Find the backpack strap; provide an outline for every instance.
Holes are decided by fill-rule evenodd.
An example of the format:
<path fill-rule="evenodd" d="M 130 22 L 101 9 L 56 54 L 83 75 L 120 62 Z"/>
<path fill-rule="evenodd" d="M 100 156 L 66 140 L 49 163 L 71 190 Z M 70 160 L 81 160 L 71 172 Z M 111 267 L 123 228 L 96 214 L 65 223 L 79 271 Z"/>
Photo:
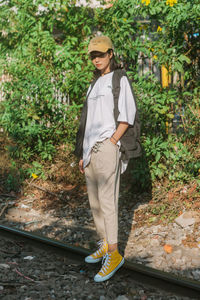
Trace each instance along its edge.
<path fill-rule="evenodd" d="M 116 71 L 115 69 L 113 74 L 112 81 L 112 90 L 114 101 L 114 115 L 116 126 L 117 124 L 117 119 L 119 114 L 118 103 L 119 96 L 120 92 L 120 81 L 123 76 L 127 76 L 125 71 L 121 69 L 117 69 Z"/>
<path fill-rule="evenodd" d="M 140 140 L 140 123 L 136 100 L 135 102 L 136 108 L 136 112 L 134 124 L 129 126 L 127 130 L 120 140 L 121 144 L 120 150 L 121 154 L 121 158 L 122 160 L 126 160 L 134 157 L 134 158 L 138 157 L 142 155 L 142 152 Z M 118 69 L 114 71 L 114 72 L 112 80 L 112 89 L 114 101 L 114 117 L 116 125 L 117 128 L 118 124 L 117 120 L 119 115 L 118 103 L 120 91 L 120 81 L 123 76 L 126 76 L 128 80 L 133 96 L 134 100 L 136 99 L 131 83 L 125 71 L 121 69 Z"/>

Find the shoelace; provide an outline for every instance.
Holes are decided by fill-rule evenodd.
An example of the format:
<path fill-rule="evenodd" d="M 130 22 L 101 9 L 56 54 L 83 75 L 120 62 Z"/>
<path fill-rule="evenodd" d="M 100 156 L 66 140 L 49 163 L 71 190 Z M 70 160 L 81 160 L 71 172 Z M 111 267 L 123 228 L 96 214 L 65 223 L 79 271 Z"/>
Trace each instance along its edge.
<path fill-rule="evenodd" d="M 100 271 L 102 274 L 103 272 L 104 276 L 110 264 L 110 262 L 111 254 L 107 253 L 106 253 L 103 258 L 102 263 L 103 266 L 102 267 Z"/>
<path fill-rule="evenodd" d="M 104 244 L 104 240 L 99 241 L 97 243 L 99 248 L 98 249 L 94 254 L 96 257 L 96 255 L 100 255 L 102 252 L 104 248 L 103 246 Z"/>

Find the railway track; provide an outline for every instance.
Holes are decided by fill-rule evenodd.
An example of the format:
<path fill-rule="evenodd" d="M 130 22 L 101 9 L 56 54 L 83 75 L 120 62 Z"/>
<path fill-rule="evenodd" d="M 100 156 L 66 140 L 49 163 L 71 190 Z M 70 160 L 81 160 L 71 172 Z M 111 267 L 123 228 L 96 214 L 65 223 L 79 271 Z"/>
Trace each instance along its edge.
<path fill-rule="evenodd" d="M 178 277 L 170 273 L 167 273 L 144 266 L 140 264 L 125 262 L 125 263 L 122 269 L 120 269 L 120 275 L 126 282 L 126 277 L 135 280 L 140 284 L 149 286 L 172 294 L 181 297 L 187 297 L 190 299 L 200 299 L 200 282 L 183 278 Z M 42 249 L 44 251 L 52 252 L 71 259 L 71 261 L 78 261 L 83 264 L 83 258 L 90 253 L 88 250 L 78 247 L 73 247 L 64 243 L 44 237 L 38 235 L 34 235 L 28 232 L 12 228 L 6 226 L 0 225 L 0 237 L 5 238 L 12 241 L 23 241 L 27 246 L 27 244 L 38 249 Z M 78 300 L 87 299 L 98 299 L 96 298 L 83 298 L 73 298 Z M 47 298 L 50 299 L 68 299 L 67 297 L 65 298 Z M 132 298 L 135 299 L 143 299 L 141 298 Z M 91 266 L 92 270 L 95 266 Z M 145 298 L 148 299 L 155 299 L 153 298 Z M 3 299 L 0 295 L 0 299 Z M 35 299 L 34 297 L 29 299 Z M 1 281 L 0 284 L 1 287 Z"/>

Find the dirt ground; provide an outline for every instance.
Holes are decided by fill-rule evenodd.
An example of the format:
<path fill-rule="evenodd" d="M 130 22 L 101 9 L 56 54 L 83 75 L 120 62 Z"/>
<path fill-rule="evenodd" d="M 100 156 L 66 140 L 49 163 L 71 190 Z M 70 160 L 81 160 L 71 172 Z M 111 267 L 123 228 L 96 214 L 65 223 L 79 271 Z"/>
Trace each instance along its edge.
<path fill-rule="evenodd" d="M 9 156 L 9 152 L 12 152 L 15 145 L 1 133 L 0 136 L 0 196 L 8 195 L 19 200 L 27 197 L 27 195 L 33 195 L 33 208 L 46 211 L 51 209 L 60 210 L 67 205 L 69 205 L 74 208 L 78 207 L 84 200 L 87 197 L 84 177 L 79 172 L 76 159 L 64 145 L 57 150 L 57 155 L 52 163 L 44 164 L 38 176 L 34 173 L 28 175 L 24 170 L 29 169 L 30 174 L 31 165 L 14 160 Z M 199 211 L 200 207 L 200 195 L 197 186 L 194 182 L 184 185 L 175 185 L 170 188 L 166 184 L 159 182 L 154 183 L 150 191 L 139 193 L 137 188 L 137 193 L 134 193 L 130 183 L 130 173 L 126 172 L 121 179 L 119 206 L 120 205 L 128 210 L 134 206 L 144 204 L 143 207 L 135 212 L 135 229 L 145 225 L 153 226 L 151 225 L 165 224 L 171 222 L 185 211 Z M 184 242 L 192 245 L 192 239 L 190 238 Z M 2 203 L 0 215 L 5 207 L 6 203 Z M 40 163 L 38 168 L 41 168 Z M 36 172 L 38 171 L 36 166 Z"/>

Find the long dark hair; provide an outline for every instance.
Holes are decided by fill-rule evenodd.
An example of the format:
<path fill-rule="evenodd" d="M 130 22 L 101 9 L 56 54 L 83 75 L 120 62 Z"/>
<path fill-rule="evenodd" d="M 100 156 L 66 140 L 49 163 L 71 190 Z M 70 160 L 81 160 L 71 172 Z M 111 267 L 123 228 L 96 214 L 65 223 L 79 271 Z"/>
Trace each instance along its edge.
<path fill-rule="evenodd" d="M 113 53 L 113 55 L 110 61 L 110 72 L 111 72 L 117 69 L 122 69 L 122 66 L 119 64 L 117 62 L 115 58 L 115 57 L 114 53 L 112 49 L 110 49 L 106 52 L 109 54 Z M 94 76 L 94 80 L 95 79 L 101 76 L 101 74 L 100 70 L 96 69 L 93 72 Z"/>

